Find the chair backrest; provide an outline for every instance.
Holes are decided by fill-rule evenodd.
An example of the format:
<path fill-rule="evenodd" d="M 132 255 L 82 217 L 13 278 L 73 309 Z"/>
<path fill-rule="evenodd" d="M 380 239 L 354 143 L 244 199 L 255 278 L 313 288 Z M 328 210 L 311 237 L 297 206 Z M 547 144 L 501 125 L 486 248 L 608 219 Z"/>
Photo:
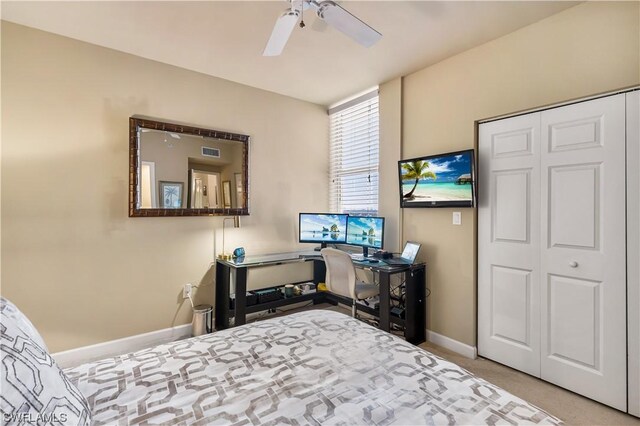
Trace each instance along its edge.
<path fill-rule="evenodd" d="M 355 299 L 355 292 L 356 278 L 355 269 L 350 255 L 343 251 L 330 248 L 325 248 L 320 251 L 326 266 L 326 277 L 325 282 L 328 291 L 336 294 Z"/>

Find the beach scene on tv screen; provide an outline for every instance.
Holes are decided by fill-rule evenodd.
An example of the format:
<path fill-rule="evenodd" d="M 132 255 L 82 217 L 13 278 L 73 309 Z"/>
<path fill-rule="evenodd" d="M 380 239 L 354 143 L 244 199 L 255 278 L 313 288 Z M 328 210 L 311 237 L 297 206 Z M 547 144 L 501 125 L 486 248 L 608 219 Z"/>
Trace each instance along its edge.
<path fill-rule="evenodd" d="M 342 215 L 325 215 L 305 214 L 301 216 L 300 229 L 300 240 L 307 241 L 316 241 L 320 242 L 337 241 L 344 241 L 346 236 L 346 216 Z"/>
<path fill-rule="evenodd" d="M 465 154 L 447 155 L 426 160 L 414 160 L 401 163 L 402 195 L 404 203 L 452 201 L 472 201 L 472 175 L 471 154 Z"/>

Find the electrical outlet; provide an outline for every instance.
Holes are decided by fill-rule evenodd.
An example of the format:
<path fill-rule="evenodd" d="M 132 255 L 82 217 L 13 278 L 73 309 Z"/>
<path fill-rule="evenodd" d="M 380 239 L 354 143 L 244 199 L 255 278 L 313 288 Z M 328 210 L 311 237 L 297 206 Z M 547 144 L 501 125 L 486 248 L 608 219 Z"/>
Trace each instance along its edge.
<path fill-rule="evenodd" d="M 453 225 L 461 225 L 461 212 L 453 212 Z"/>
<path fill-rule="evenodd" d="M 192 296 L 192 284 L 188 283 L 184 285 L 183 292 L 183 298 L 186 299 Z"/>

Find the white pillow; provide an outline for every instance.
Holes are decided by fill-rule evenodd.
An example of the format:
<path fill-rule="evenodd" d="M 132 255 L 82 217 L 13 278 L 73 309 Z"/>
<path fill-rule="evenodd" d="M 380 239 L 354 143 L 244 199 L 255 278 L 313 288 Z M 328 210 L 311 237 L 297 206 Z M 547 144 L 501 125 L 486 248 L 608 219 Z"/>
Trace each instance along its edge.
<path fill-rule="evenodd" d="M 11 302 L 3 297 L 0 297 L 0 319 L 5 317 L 13 319 L 18 327 L 23 331 L 37 344 L 45 351 L 48 352 L 48 349 L 41 336 L 37 330 L 28 318 Z"/>
<path fill-rule="evenodd" d="M 41 424 L 64 425 L 88 425 L 91 421 L 91 413 L 86 399 L 59 368 L 43 346 L 34 341 L 31 335 L 24 331 L 25 323 L 17 320 L 12 314 L 16 312 L 24 317 L 8 300 L 0 314 L 0 388 L 2 392 L 0 396 L 0 414 L 2 418 L 1 424 Z M 7 315 L 7 306 L 13 306 L 16 310 Z"/>

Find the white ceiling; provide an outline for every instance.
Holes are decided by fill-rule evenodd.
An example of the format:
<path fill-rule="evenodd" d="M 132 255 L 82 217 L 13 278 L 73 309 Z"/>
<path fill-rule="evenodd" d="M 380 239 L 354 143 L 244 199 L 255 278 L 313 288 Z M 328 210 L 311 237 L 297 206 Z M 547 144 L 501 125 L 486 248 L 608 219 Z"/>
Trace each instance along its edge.
<path fill-rule="evenodd" d="M 158 61 L 319 104 L 328 105 L 383 82 L 415 71 L 571 7 L 578 3 L 557 1 L 342 1 L 341 5 L 383 34 L 382 40 L 368 50 L 334 29 L 315 21 L 314 13 L 305 13 L 306 29 L 296 28 L 280 57 L 260 56 L 276 19 L 289 6 L 285 0 L 272 1 L 87 1 L 63 2 L 53 1 L 35 2 L 3 1 L 1 11 L 2 19 Z"/>

